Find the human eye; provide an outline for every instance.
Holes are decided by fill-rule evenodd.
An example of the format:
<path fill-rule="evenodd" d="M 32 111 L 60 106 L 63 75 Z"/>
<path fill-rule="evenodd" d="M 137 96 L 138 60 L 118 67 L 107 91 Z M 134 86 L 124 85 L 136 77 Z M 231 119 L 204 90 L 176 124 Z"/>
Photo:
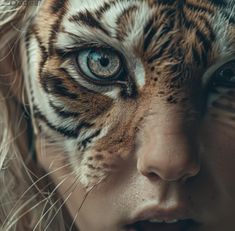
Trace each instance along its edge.
<path fill-rule="evenodd" d="M 209 85 L 210 88 L 214 89 L 219 87 L 226 88 L 235 88 L 235 59 L 227 62 L 221 66 L 216 70 L 213 72 L 210 78 Z"/>

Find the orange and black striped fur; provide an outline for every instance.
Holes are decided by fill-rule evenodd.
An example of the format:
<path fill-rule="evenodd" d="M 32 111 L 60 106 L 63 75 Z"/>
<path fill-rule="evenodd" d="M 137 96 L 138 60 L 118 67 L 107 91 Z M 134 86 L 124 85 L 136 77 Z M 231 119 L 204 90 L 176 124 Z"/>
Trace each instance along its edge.
<path fill-rule="evenodd" d="M 67 171 L 74 172 L 84 186 L 89 188 L 108 177 L 114 171 L 118 171 L 119 167 L 116 163 L 124 162 L 129 159 L 138 147 L 137 142 L 145 142 L 144 125 L 145 119 L 154 115 L 160 121 L 168 120 L 173 122 L 176 118 L 188 135 L 194 130 L 205 115 L 224 123 L 230 128 L 235 128 L 235 78 L 218 77 L 221 69 L 226 65 L 235 72 L 235 4 L 233 0 L 90 0 L 83 1 L 74 0 L 43 0 L 36 6 L 29 6 L 32 14 L 28 13 L 28 20 L 21 25 L 22 14 L 12 22 L 21 27 L 18 39 L 21 49 L 18 53 L 20 61 L 24 60 L 22 77 L 31 112 L 35 134 L 43 142 L 63 150 L 63 156 L 47 153 L 48 158 L 62 158 L 65 163 L 69 164 Z M 104 52 L 111 63 L 119 71 L 113 76 L 99 76 L 88 68 L 97 64 L 93 62 L 98 52 Z M 3 25 L 0 29 L 4 33 L 10 29 Z M 83 60 L 87 51 L 91 60 Z"/>
<path fill-rule="evenodd" d="M 220 118 L 220 114 L 226 114 L 226 122 L 234 127 L 234 113 L 235 105 L 227 105 L 233 94 L 233 88 L 228 88 L 216 86 L 208 90 L 212 77 L 208 78 L 203 75 L 210 67 L 230 61 L 233 66 L 235 27 L 235 22 L 232 2 L 214 1 L 155 1 L 151 0 L 141 1 L 87 1 L 81 2 L 64 0 L 59 4 L 49 1 L 44 1 L 34 20 L 27 29 L 24 41 L 28 66 L 28 77 L 33 114 L 41 132 L 47 139 L 62 145 L 69 161 L 73 162 L 81 181 L 86 185 L 90 185 L 104 177 L 116 168 L 115 163 L 117 159 L 126 160 L 135 146 L 135 141 L 142 123 L 142 119 L 151 113 L 171 119 L 172 115 L 179 113 L 182 123 L 186 123 L 189 130 L 193 128 L 204 112 Z M 92 47 L 98 49 L 113 49 L 121 58 L 123 73 L 117 79 L 110 81 L 99 80 L 94 81 L 83 74 L 75 62 L 80 51 Z M 157 102 L 162 107 L 161 111 L 151 111 L 152 106 Z M 209 105 L 205 106 L 206 96 L 211 99 Z"/>

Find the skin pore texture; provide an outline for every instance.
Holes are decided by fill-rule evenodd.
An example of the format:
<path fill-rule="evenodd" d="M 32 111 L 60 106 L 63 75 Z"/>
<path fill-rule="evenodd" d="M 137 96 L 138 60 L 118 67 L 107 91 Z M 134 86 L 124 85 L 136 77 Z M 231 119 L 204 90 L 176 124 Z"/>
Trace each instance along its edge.
<path fill-rule="evenodd" d="M 25 37 L 21 44 L 21 51 L 25 64 L 25 79 L 35 136 L 37 165 L 49 174 L 65 204 L 72 221 L 69 226 L 81 231 L 233 231 L 235 224 L 234 220 L 235 208 L 235 116 L 235 2 L 231 0 L 224 1 L 202 0 L 167 1 L 157 0 L 66 0 L 60 1 L 44 0 L 38 8 L 33 19 L 26 29 Z M 113 66 L 114 76 L 109 77 L 110 72 Z M 184 220 L 191 221 L 190 225 L 183 224 Z"/>

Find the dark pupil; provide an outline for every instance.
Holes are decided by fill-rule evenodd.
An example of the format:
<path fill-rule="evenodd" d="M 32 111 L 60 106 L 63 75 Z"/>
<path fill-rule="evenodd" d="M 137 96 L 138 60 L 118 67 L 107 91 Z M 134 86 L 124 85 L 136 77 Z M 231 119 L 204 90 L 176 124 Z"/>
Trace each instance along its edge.
<path fill-rule="evenodd" d="M 235 76 L 235 74 L 232 69 L 231 69 L 227 68 L 229 69 L 225 69 L 220 72 L 220 76 L 224 78 L 226 80 L 228 80 L 234 76 Z"/>
<path fill-rule="evenodd" d="M 108 66 L 110 62 L 108 58 L 103 56 L 104 57 L 101 57 L 99 61 L 100 61 L 101 66 L 106 67 Z"/>

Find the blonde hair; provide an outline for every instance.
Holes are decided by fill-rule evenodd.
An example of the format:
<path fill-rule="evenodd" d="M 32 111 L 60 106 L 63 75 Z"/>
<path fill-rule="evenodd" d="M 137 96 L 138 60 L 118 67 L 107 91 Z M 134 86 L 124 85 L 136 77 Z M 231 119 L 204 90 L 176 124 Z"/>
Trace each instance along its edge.
<path fill-rule="evenodd" d="M 0 3 L 0 190 L 0 230 L 5 231 L 18 230 L 16 231 L 39 230 L 55 230 L 62 231 L 66 230 L 65 223 L 62 214 L 61 207 L 55 194 L 52 183 L 45 172 L 35 165 L 31 155 L 34 145 L 31 132 L 32 128 L 32 120 L 30 114 L 30 103 L 27 97 L 27 89 L 24 78 L 24 58 L 21 51 L 21 46 L 22 42 L 25 38 L 25 32 L 30 24 L 40 5 L 34 0 L 35 4 L 32 4 L 32 0 L 27 1 L 25 0 L 2 0 Z"/>

